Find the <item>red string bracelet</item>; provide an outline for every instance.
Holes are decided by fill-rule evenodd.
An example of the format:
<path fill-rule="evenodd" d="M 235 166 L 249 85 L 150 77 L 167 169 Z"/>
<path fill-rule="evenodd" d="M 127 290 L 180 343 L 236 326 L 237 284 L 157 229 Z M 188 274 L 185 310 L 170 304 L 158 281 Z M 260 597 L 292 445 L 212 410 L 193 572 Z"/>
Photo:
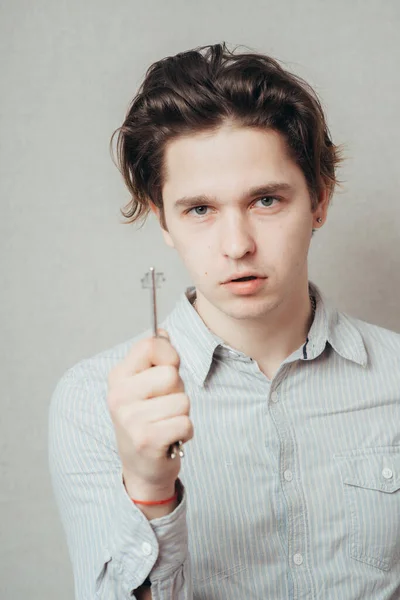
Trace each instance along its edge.
<path fill-rule="evenodd" d="M 144 501 L 136 500 L 132 498 L 133 503 L 149 506 L 162 505 L 167 504 L 178 499 L 178 492 L 176 492 L 172 497 L 165 500 L 157 501 Z"/>

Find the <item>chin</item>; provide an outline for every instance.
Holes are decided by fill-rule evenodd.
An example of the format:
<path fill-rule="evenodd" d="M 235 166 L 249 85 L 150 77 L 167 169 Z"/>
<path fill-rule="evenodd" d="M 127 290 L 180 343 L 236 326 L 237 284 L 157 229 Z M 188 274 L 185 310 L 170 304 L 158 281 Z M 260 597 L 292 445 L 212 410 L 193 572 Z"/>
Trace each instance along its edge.
<path fill-rule="evenodd" d="M 268 312 L 268 308 L 266 306 L 259 303 L 252 302 L 248 302 L 244 300 L 238 300 L 235 306 L 230 306 L 225 308 L 224 312 L 233 318 L 240 320 L 245 319 L 259 319 L 263 317 Z"/>

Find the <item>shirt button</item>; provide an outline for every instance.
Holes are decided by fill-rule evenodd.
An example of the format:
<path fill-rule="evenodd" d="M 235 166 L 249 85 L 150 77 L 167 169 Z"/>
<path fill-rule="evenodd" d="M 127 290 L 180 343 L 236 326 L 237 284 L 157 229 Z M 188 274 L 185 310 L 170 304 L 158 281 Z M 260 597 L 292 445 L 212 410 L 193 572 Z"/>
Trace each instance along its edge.
<path fill-rule="evenodd" d="M 142 551 L 145 556 L 149 556 L 152 552 L 152 548 L 150 544 L 148 542 L 144 542 L 142 545 Z"/>
<path fill-rule="evenodd" d="M 387 479 L 389 479 L 393 477 L 393 473 L 391 469 L 387 468 L 384 468 L 382 472 L 383 477 Z"/>
<path fill-rule="evenodd" d="M 303 559 L 302 555 L 298 553 L 293 556 L 293 559 L 296 565 L 301 565 L 303 563 Z"/>
<path fill-rule="evenodd" d="M 285 480 L 290 481 L 292 480 L 293 476 L 292 472 L 289 470 L 285 470 L 284 475 Z"/>
<path fill-rule="evenodd" d="M 279 401 L 279 397 L 277 392 L 273 391 L 275 392 L 272 392 L 271 397 L 271 401 L 275 403 L 277 403 Z"/>

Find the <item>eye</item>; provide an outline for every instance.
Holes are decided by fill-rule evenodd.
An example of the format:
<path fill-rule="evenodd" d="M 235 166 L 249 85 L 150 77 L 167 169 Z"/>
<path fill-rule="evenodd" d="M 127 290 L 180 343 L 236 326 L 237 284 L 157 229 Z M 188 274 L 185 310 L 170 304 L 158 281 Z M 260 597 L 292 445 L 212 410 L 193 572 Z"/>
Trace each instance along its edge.
<path fill-rule="evenodd" d="M 192 211 L 196 211 L 193 213 L 197 216 L 203 216 L 205 215 L 208 208 L 207 206 L 203 205 L 199 206 L 196 206 L 190 209 L 187 214 L 190 214 L 194 212 Z"/>
<path fill-rule="evenodd" d="M 280 200 L 278 198 L 270 196 L 264 196 L 266 197 L 259 198 L 256 202 L 256 203 L 259 202 L 267 201 L 261 206 L 266 207 L 270 207 L 272 202 L 275 200 L 278 202 L 280 202 Z"/>

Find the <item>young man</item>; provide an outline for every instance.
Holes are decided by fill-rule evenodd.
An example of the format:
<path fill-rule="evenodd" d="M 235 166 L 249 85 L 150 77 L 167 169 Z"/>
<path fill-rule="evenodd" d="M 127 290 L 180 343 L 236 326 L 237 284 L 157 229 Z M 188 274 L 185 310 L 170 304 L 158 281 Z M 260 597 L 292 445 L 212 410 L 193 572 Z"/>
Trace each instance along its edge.
<path fill-rule="evenodd" d="M 118 152 L 121 170 L 133 197 L 124 215 L 133 222 L 153 210 L 159 220 L 166 243 L 178 251 L 195 285 L 187 290 L 162 325 L 163 337 L 152 338 L 150 331 L 75 365 L 64 374 L 53 395 L 50 413 L 50 466 L 74 571 L 77 600 L 147 598 L 158 600 L 296 599 L 353 600 L 366 599 L 393 600 L 400 597 L 400 335 L 349 316 L 330 307 L 320 289 L 308 279 L 307 258 L 313 231 L 324 224 L 336 180 L 338 150 L 332 143 L 318 99 L 307 84 L 264 55 L 232 53 L 222 44 L 171 56 L 152 65 L 118 133 Z M 176 441 L 188 442 L 184 458 L 171 458 L 168 447 Z"/>

